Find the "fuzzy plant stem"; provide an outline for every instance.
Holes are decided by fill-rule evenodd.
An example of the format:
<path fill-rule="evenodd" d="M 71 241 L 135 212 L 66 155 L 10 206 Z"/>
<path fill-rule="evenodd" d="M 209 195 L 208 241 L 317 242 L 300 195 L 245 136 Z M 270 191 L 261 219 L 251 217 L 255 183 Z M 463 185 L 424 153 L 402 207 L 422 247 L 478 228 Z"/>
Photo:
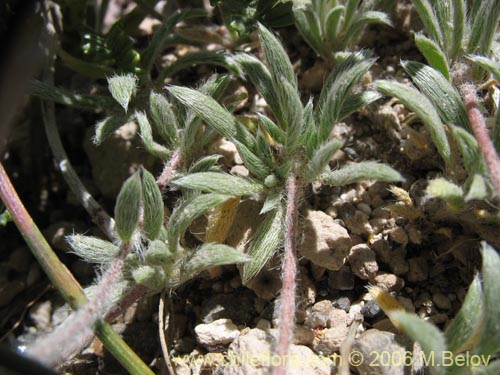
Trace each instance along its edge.
<path fill-rule="evenodd" d="M 293 341 L 295 320 L 296 304 L 296 282 L 297 266 L 296 249 L 297 245 L 298 223 L 299 203 L 301 192 L 301 186 L 298 176 L 293 173 L 287 179 L 286 189 L 287 203 L 286 207 L 285 228 L 284 256 L 282 270 L 282 290 L 280 298 L 279 323 L 278 341 L 276 347 L 276 354 L 281 358 L 280 365 L 273 368 L 273 375 L 286 375 L 289 349 Z"/>
<path fill-rule="evenodd" d="M 0 162 L 0 197 L 9 211 L 15 223 L 31 250 L 40 265 L 51 281 L 57 288 L 67 303 L 75 310 L 83 307 L 87 304 L 87 299 L 80 285 L 66 267 L 59 259 L 45 239 L 20 200 L 2 164 Z M 107 323 L 99 321 L 95 328 L 95 333 L 108 349 L 132 375 L 154 375 L 150 369 Z"/>
<path fill-rule="evenodd" d="M 497 201 L 500 201 L 500 159 L 495 150 L 495 148 L 487 130 L 484 119 L 477 106 L 477 102 L 475 94 L 470 93 L 465 96 L 465 104 L 467 111 L 469 120 L 475 137 L 482 151 L 485 161 L 490 173 L 491 180 L 496 190 L 497 196 Z"/>
<path fill-rule="evenodd" d="M 182 153 L 178 148 L 172 155 L 170 159 L 165 165 L 163 170 L 157 180 L 157 184 L 160 190 L 164 189 L 169 183 L 174 174 L 178 168 L 182 165 L 183 161 Z"/>
<path fill-rule="evenodd" d="M 125 258 L 130 251 L 131 245 L 125 242 L 121 247 L 119 256 L 113 262 L 104 274 L 99 283 L 97 291 L 90 301 L 76 311 L 59 327 L 55 331 L 30 345 L 27 350 L 28 354 L 43 361 L 47 366 L 54 367 L 60 365 L 68 358 L 83 347 L 84 347 L 89 336 L 91 337 L 92 329 L 104 314 L 109 300 L 109 294 L 112 289 L 114 284 L 120 279 Z"/>

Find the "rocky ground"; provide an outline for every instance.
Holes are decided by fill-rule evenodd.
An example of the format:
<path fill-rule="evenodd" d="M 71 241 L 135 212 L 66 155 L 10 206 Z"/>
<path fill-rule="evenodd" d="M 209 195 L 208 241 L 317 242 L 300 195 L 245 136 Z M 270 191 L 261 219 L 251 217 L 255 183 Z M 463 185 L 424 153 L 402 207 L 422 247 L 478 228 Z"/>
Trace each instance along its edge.
<path fill-rule="evenodd" d="M 336 126 L 334 136 L 346 140 L 345 145 L 335 156 L 332 165 L 341 165 L 347 161 L 378 160 L 389 164 L 402 173 L 406 181 L 396 187 L 386 183 L 365 182 L 340 188 L 315 185 L 308 188 L 301 210 L 300 266 L 297 321 L 290 374 L 336 374 L 340 349 L 353 326 L 357 329 L 353 349 L 364 355 L 365 361 L 350 364 L 353 374 L 409 374 L 411 369 L 373 356 L 375 351 L 393 356 L 415 351 L 413 343 L 398 333 L 367 291 L 367 286 L 374 285 L 389 291 L 404 308 L 444 328 L 462 304 L 467 288 L 480 264 L 478 248 L 481 238 L 498 247 L 498 226 L 482 222 L 470 212 L 454 213 L 442 203 L 426 196 L 425 189 L 428 179 L 442 174 L 439 158 L 421 123 L 397 101 L 384 99 L 357 113 Z M 204 275 L 172 292 L 168 297 L 169 319 L 167 337 L 172 362 L 178 375 L 198 374 L 251 375 L 267 374 L 267 366 L 273 361 L 271 345 L 276 334 L 274 315 L 276 298 L 281 286 L 278 255 L 250 284 L 243 286 L 237 267 L 224 267 L 221 277 L 213 278 Z M 74 232 L 98 235 L 98 231 L 72 196 L 53 164 L 41 127 L 37 103 L 32 103 L 12 131 L 3 160 L 22 198 L 49 241 L 82 284 L 89 284 L 98 272 L 69 252 L 63 236 Z M 0 229 L 0 340 L 24 344 L 57 326 L 68 314 L 56 292 L 52 289 L 13 225 Z M 136 124 L 126 124 L 99 148 L 90 143 L 96 116 L 58 107 L 58 117 L 65 146 L 80 176 L 90 190 L 110 212 L 122 182 L 140 163 L 159 169 L 142 150 Z M 379 60 L 364 81 L 366 85 L 380 77 L 407 81 L 398 63 L 400 59 L 422 59 L 413 44 L 410 31 L 419 26 L 406 2 L 398 2 L 393 15 L 397 28 L 371 27 L 362 39 L 364 47 L 373 49 Z M 113 326 L 122 333 L 128 343 L 160 374 L 166 373 L 158 338 L 158 295 L 138 300 Z M 304 98 L 319 93 L 326 68 L 291 29 L 281 30 L 297 70 Z M 96 339 L 82 354 L 68 362 L 61 371 L 71 374 L 117 374 L 125 372 Z M 248 198 L 240 205 L 227 244 L 243 249 L 259 221 L 260 201 Z M 209 152 L 222 154 L 225 168 L 235 174 L 248 174 L 233 145 L 222 139 L 210 146 Z M 193 242 L 203 237 L 204 223 L 201 219 L 189 229 Z M 207 72 L 206 66 L 188 72 L 202 78 Z M 239 81 L 240 89 L 252 94 L 255 90 Z M 176 197 L 167 192 L 165 199 L 170 205 Z M 174 58 L 182 46 L 166 58 Z M 476 209 L 493 210 L 487 205 Z"/>

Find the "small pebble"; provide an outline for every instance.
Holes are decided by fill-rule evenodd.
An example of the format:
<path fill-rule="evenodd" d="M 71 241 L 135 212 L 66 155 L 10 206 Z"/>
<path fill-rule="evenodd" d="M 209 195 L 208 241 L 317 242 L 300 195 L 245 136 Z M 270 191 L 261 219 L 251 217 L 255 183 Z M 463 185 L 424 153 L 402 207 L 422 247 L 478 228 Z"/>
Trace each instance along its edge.
<path fill-rule="evenodd" d="M 355 281 L 354 276 L 349 266 L 343 266 L 340 270 L 336 271 L 328 271 L 328 287 L 332 290 L 353 290 Z"/>
<path fill-rule="evenodd" d="M 209 347 L 213 347 L 218 345 L 222 345 L 231 343 L 240 333 L 236 325 L 229 319 L 220 319 L 208 324 L 199 324 L 194 328 L 197 342 L 204 346 Z"/>
<path fill-rule="evenodd" d="M 349 312 L 350 307 L 351 303 L 349 298 L 347 297 L 341 297 L 333 301 L 332 306 L 338 309 L 344 310 L 345 312 Z"/>
<path fill-rule="evenodd" d="M 432 297 L 433 302 L 435 303 L 436 307 L 442 310 L 447 310 L 451 309 L 451 303 L 448 297 L 441 293 L 434 293 Z"/>
<path fill-rule="evenodd" d="M 361 308 L 361 312 L 365 318 L 373 318 L 380 314 L 381 310 L 379 306 L 375 300 L 371 300 L 367 302 L 366 302 L 362 309 Z"/>

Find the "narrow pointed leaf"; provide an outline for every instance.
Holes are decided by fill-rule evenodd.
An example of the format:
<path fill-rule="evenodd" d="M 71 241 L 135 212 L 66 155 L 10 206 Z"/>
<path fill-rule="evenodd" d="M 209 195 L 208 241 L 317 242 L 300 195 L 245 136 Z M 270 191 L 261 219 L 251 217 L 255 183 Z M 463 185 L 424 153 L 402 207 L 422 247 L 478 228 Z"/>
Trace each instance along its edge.
<path fill-rule="evenodd" d="M 294 12 L 295 24 L 300 33 L 309 46 L 319 55 L 322 56 L 324 55 L 324 46 L 322 40 L 322 36 L 319 18 L 317 17 L 316 13 L 311 10 L 309 4 L 302 5 L 302 3 L 299 7 L 294 5 L 293 12 Z"/>
<path fill-rule="evenodd" d="M 92 140 L 93 140 L 94 144 L 99 145 L 111 135 L 118 129 L 129 121 L 131 119 L 127 116 L 110 116 L 98 122 L 95 126 L 95 134 Z"/>
<path fill-rule="evenodd" d="M 324 172 L 325 167 L 327 167 L 329 162 L 333 156 L 342 146 L 343 142 L 339 140 L 333 140 L 324 144 L 318 149 L 315 152 L 313 157 L 307 165 L 305 173 L 305 178 L 310 182 L 316 179 L 320 174 Z"/>
<path fill-rule="evenodd" d="M 284 144 L 286 140 L 286 133 L 281 129 L 270 119 L 264 115 L 259 113 L 256 114 L 260 117 L 259 118 L 261 126 L 265 129 L 265 131 L 269 133 L 273 140 L 282 145 L 284 145 Z"/>
<path fill-rule="evenodd" d="M 412 61 L 401 62 L 404 68 L 410 76 L 421 92 L 427 96 L 438 110 L 441 117 L 445 123 L 457 125 L 462 127 L 470 131 L 470 126 L 465 108 L 459 94 L 446 78 L 436 70 L 430 67 L 420 63 Z"/>
<path fill-rule="evenodd" d="M 245 284 L 255 276 L 264 266 L 268 262 L 280 245 L 283 237 L 283 209 L 280 205 L 277 210 L 270 212 L 256 230 L 256 237 L 253 239 L 247 254 L 251 257 L 250 262 L 246 263 L 243 268 L 242 282 Z"/>
<path fill-rule="evenodd" d="M 477 141 L 474 136 L 464 129 L 457 126 L 451 126 L 452 133 L 462 156 L 463 164 L 470 177 L 475 174 L 484 175 L 486 174 L 486 167 L 485 162 Z"/>
<path fill-rule="evenodd" d="M 448 345 L 448 350 L 457 353 L 471 349 L 475 341 L 478 337 L 477 335 L 480 329 L 483 317 L 484 307 L 480 276 L 476 275 L 470 286 L 461 308 L 447 329 L 445 333 Z"/>
<path fill-rule="evenodd" d="M 438 19 L 434 12 L 434 10 L 429 0 L 411 0 L 420 17 L 430 38 L 440 45 L 442 47 L 444 47 L 443 37 L 438 23 Z"/>
<path fill-rule="evenodd" d="M 500 63 L 498 63 L 498 62 L 483 56 L 477 55 L 467 55 L 466 57 L 467 59 L 472 61 L 484 69 L 490 72 L 493 76 L 497 82 L 500 82 Z"/>
<path fill-rule="evenodd" d="M 139 214 L 142 197 L 142 190 L 140 172 L 139 170 L 125 181 L 118 195 L 115 208 L 115 228 L 121 240 L 125 242 L 129 241 L 138 225 L 139 221 Z"/>
<path fill-rule="evenodd" d="M 464 201 L 468 202 L 472 200 L 484 200 L 489 197 L 487 184 L 484 178 L 478 174 L 474 174 L 466 196 Z"/>
<path fill-rule="evenodd" d="M 345 43 L 346 46 L 353 46 L 357 41 L 359 37 L 363 31 L 364 27 L 369 24 L 374 23 L 382 24 L 388 26 L 392 26 L 392 23 L 389 17 L 386 13 L 377 11 L 368 11 L 363 13 L 355 19 L 346 32 Z"/>
<path fill-rule="evenodd" d="M 236 142 L 235 144 L 239 154 L 244 163 L 245 167 L 255 176 L 261 179 L 263 179 L 271 173 L 271 169 L 257 156 L 253 153 L 244 145 L 242 143 Z"/>
<path fill-rule="evenodd" d="M 123 108 L 125 112 L 127 112 L 129 103 L 132 97 L 136 94 L 137 90 L 137 85 L 138 79 L 135 75 L 131 74 L 125 75 L 116 75 L 112 77 L 108 78 L 108 87 L 110 92 L 113 97 Z"/>
<path fill-rule="evenodd" d="M 200 217 L 203 214 L 210 209 L 226 201 L 232 197 L 228 195 L 214 194 L 202 194 L 204 195 L 199 195 L 188 201 L 186 200 L 180 203 L 173 212 L 169 220 L 168 229 L 168 240 L 169 246 L 174 252 L 177 248 L 177 244 L 183 236 L 186 230 L 196 218 Z"/>
<path fill-rule="evenodd" d="M 387 165 L 372 161 L 366 161 L 358 163 L 351 163 L 335 171 L 321 175 L 320 178 L 324 183 L 334 186 L 341 186 L 365 180 L 373 180 L 390 182 L 403 181 L 403 177 L 394 169 Z"/>
<path fill-rule="evenodd" d="M 364 91 L 361 93 L 351 94 L 346 97 L 341 109 L 339 116 L 340 121 L 360 109 L 361 107 L 366 106 L 382 98 L 383 95 L 375 91 Z"/>
<path fill-rule="evenodd" d="M 240 195 L 240 196 L 256 194 L 265 191 L 265 186 L 257 181 L 224 173 L 208 172 L 201 172 L 187 175 L 183 177 L 174 180 L 170 183 L 175 187 L 214 193 L 230 195 Z"/>
<path fill-rule="evenodd" d="M 452 44 L 450 52 L 451 58 L 454 59 L 460 54 L 462 53 L 464 47 L 462 44 L 464 40 L 464 36 L 466 27 L 466 0 L 455 0 L 453 8 L 453 23 Z"/>
<path fill-rule="evenodd" d="M 195 90 L 178 86 L 168 86 L 167 90 L 183 104 L 189 109 L 196 113 L 196 115 L 200 117 L 209 125 L 229 140 L 233 140 L 236 134 L 235 122 L 235 118 L 214 99 Z"/>
<path fill-rule="evenodd" d="M 226 245 L 210 243 L 203 245 L 199 248 L 191 252 L 190 256 L 183 262 L 181 269 L 181 277 L 189 279 L 201 272 L 210 268 L 217 266 L 233 264 L 244 263 L 249 261 L 249 256 L 239 251 L 232 247 Z"/>
<path fill-rule="evenodd" d="M 153 140 L 152 129 L 148 119 L 144 112 L 135 112 L 135 117 L 139 125 L 141 136 L 142 141 L 147 151 L 153 155 L 161 159 L 165 160 L 171 155 L 171 151 L 165 147 L 159 144 Z"/>
<path fill-rule="evenodd" d="M 142 173 L 143 208 L 143 229 L 148 239 L 153 240 L 157 239 L 159 237 L 160 231 L 164 221 L 164 205 L 161 192 L 156 183 L 154 176 L 148 171 L 144 169 Z"/>
<path fill-rule="evenodd" d="M 296 91 L 297 85 L 295 74 L 287 53 L 284 49 L 282 43 L 265 27 L 261 24 L 259 24 L 259 36 L 261 43 L 267 62 L 268 67 L 274 80 L 277 81 L 283 79 L 290 84 Z"/>
<path fill-rule="evenodd" d="M 280 191 L 276 191 L 269 194 L 268 194 L 265 200 L 261 210 L 259 214 L 263 215 L 271 211 L 277 210 L 282 203 L 282 196 Z"/>
<path fill-rule="evenodd" d="M 418 48 L 428 62 L 430 66 L 437 70 L 450 82 L 450 77 L 449 68 L 445 54 L 435 42 L 421 34 L 415 34 L 415 42 Z"/>
<path fill-rule="evenodd" d="M 427 356 L 432 355 L 434 356 L 434 366 L 429 368 L 430 373 L 434 375 L 446 374 L 446 366 L 443 366 L 443 354 L 447 349 L 446 343 L 444 335 L 437 327 L 413 314 L 411 314 L 404 312 L 395 312 L 393 315 L 393 319 L 395 319 L 403 329 L 405 334 L 407 334 L 410 338 L 419 343 L 423 351 Z"/>
<path fill-rule="evenodd" d="M 193 164 L 189 169 L 189 173 L 204 172 L 213 171 L 212 169 L 216 167 L 219 160 L 222 156 L 223 155 L 210 155 L 200 159 L 194 163 Z"/>
<path fill-rule="evenodd" d="M 451 164 L 451 151 L 444 127 L 439 116 L 432 103 L 422 94 L 415 89 L 406 85 L 397 82 L 381 80 L 376 82 L 376 87 L 383 93 L 397 98 L 406 105 L 409 109 L 417 114 L 424 124 L 432 139 L 439 153 L 447 164 Z"/>
<path fill-rule="evenodd" d="M 115 259 L 119 252 L 119 248 L 110 242 L 94 237 L 77 234 L 66 236 L 66 240 L 74 253 L 79 256 L 87 262 L 103 265 L 110 264 Z"/>
<path fill-rule="evenodd" d="M 461 187 L 448 181 L 443 178 L 438 178 L 430 182 L 427 188 L 427 193 L 432 196 L 438 198 L 445 200 L 452 208 L 457 209 L 462 208 L 465 204 L 464 197 L 464 193 Z"/>
<path fill-rule="evenodd" d="M 150 95 L 150 111 L 154 124 L 162 138 L 170 144 L 177 144 L 178 140 L 177 132 L 178 126 L 176 118 L 167 99 L 162 95 L 152 91 Z"/>
<path fill-rule="evenodd" d="M 500 321 L 498 318 L 498 312 L 500 304 L 500 293 L 498 293 L 498 281 L 500 278 L 500 257 L 495 249 L 485 242 L 482 242 L 482 266 L 481 273 L 483 284 L 484 306 L 484 317 L 479 339 L 474 348 L 474 353 L 485 355 L 494 355 L 500 351 Z"/>
<path fill-rule="evenodd" d="M 340 20 L 345 8 L 343 5 L 337 5 L 331 9 L 328 13 L 326 17 L 325 26 L 325 35 L 328 41 L 333 44 L 337 43 L 339 26 Z"/>

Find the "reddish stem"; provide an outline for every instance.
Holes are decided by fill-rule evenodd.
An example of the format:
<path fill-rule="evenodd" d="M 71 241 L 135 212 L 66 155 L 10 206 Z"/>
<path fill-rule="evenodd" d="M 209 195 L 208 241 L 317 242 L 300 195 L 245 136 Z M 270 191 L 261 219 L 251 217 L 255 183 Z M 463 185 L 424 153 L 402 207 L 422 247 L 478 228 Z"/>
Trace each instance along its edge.
<path fill-rule="evenodd" d="M 296 304 L 296 285 L 297 263 L 296 252 L 297 244 L 298 222 L 299 202 L 301 190 L 299 179 L 293 172 L 287 179 L 286 191 L 287 199 L 285 223 L 285 234 L 284 255 L 282 273 L 283 285 L 280 299 L 279 326 L 278 340 L 276 350 L 277 355 L 281 358 L 280 365 L 273 368 L 273 375 L 286 375 L 287 371 L 288 355 L 290 347 L 293 341 L 295 320 Z"/>
<path fill-rule="evenodd" d="M 176 170 L 180 167 L 183 162 L 183 158 L 180 150 L 178 148 L 173 154 L 171 158 L 165 165 L 163 170 L 161 174 L 157 180 L 157 184 L 160 190 L 164 189 L 169 183 L 172 177 Z"/>
<path fill-rule="evenodd" d="M 490 173 L 490 177 L 497 193 L 497 200 L 500 199 L 500 159 L 495 150 L 495 148 L 485 124 L 484 119 L 477 107 L 477 102 L 473 94 L 468 94 L 465 98 L 465 104 L 474 135 L 482 152 Z"/>

